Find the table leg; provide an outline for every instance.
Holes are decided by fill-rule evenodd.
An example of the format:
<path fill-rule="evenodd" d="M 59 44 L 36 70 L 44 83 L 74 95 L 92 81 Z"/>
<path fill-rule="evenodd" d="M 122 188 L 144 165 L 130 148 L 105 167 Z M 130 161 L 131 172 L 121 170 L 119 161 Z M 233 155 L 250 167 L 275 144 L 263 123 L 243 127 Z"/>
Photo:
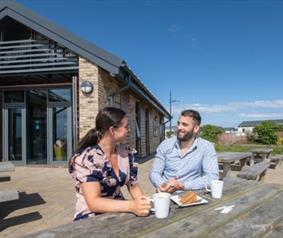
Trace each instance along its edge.
<path fill-rule="evenodd" d="M 250 157 L 250 166 L 253 166 L 254 164 L 254 157 L 253 153 Z"/>
<path fill-rule="evenodd" d="M 230 162 L 225 163 L 224 161 L 223 166 L 223 178 L 227 176 L 229 177 L 230 171 L 231 171 L 231 167 Z"/>

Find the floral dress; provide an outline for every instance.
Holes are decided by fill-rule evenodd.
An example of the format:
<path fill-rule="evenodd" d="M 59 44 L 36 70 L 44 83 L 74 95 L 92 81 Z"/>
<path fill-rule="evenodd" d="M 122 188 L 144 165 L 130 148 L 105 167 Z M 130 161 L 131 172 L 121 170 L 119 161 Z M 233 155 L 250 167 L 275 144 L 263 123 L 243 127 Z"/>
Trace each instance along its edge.
<path fill-rule="evenodd" d="M 74 220 L 80 220 L 85 218 L 94 216 L 98 214 L 89 210 L 81 189 L 81 184 L 88 182 L 99 182 L 100 184 L 102 197 L 109 197 L 114 199 L 125 200 L 120 188 L 124 185 L 128 184 L 133 187 L 137 182 L 137 167 L 134 161 L 136 155 L 135 151 L 130 149 L 123 145 L 117 145 L 116 147 L 119 171 L 119 175 L 117 177 L 109 160 L 107 159 L 99 145 L 95 145 L 87 148 L 73 156 L 69 168 L 69 172 L 74 180 L 76 192 L 76 210 Z"/>

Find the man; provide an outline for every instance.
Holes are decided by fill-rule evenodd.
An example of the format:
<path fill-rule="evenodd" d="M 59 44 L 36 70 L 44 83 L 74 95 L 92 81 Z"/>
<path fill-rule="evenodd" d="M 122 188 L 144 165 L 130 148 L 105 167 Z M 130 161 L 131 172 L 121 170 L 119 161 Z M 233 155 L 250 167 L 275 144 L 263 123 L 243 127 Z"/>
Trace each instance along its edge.
<path fill-rule="evenodd" d="M 177 190 L 193 190 L 202 189 L 209 185 L 211 180 L 219 179 L 219 173 L 217 157 L 213 144 L 208 141 L 197 136 L 200 130 L 201 118 L 199 112 L 192 110 L 184 110 L 181 114 L 177 123 L 177 136 L 163 141 L 159 146 L 155 157 L 150 175 L 150 179 L 153 185 L 161 192 L 166 192 L 173 193 Z"/>

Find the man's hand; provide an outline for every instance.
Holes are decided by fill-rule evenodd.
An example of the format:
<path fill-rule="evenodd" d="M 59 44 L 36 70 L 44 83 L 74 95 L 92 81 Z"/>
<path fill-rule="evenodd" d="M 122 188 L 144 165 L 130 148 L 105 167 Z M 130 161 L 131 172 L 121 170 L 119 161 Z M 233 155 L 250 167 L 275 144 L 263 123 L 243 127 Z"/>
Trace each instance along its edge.
<path fill-rule="evenodd" d="M 165 183 L 161 184 L 159 187 L 159 191 L 162 192 L 173 193 L 178 190 L 184 190 L 184 184 L 177 180 L 178 177 L 176 177 L 174 178 L 169 180 Z"/>

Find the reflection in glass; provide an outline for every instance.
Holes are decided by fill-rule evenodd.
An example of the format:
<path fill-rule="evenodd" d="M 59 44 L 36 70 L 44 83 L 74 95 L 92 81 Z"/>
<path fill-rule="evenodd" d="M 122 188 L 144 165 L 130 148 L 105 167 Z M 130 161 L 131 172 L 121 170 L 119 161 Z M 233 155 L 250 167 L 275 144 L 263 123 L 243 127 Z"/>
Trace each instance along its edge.
<path fill-rule="evenodd" d="M 50 89 L 49 92 L 49 102 L 71 102 L 71 89 L 67 88 L 63 88 L 65 89 Z"/>
<path fill-rule="evenodd" d="M 24 91 L 6 91 L 5 94 L 5 103 L 24 103 Z"/>
<path fill-rule="evenodd" d="M 67 107 L 54 107 L 52 111 L 53 129 L 53 157 L 55 161 L 66 161 L 67 159 Z"/>
<path fill-rule="evenodd" d="M 14 108 L 12 109 L 8 109 L 8 152 L 9 160 L 22 160 L 22 117 L 21 108 Z"/>
<path fill-rule="evenodd" d="M 2 104 L 2 92 L 0 92 L 0 161 L 3 161 L 3 136 L 2 121 L 2 107 L 3 109 Z"/>
<path fill-rule="evenodd" d="M 47 122 L 47 90 L 28 90 L 27 93 L 27 163 L 38 164 L 47 164 L 47 132 L 46 128 Z"/>

